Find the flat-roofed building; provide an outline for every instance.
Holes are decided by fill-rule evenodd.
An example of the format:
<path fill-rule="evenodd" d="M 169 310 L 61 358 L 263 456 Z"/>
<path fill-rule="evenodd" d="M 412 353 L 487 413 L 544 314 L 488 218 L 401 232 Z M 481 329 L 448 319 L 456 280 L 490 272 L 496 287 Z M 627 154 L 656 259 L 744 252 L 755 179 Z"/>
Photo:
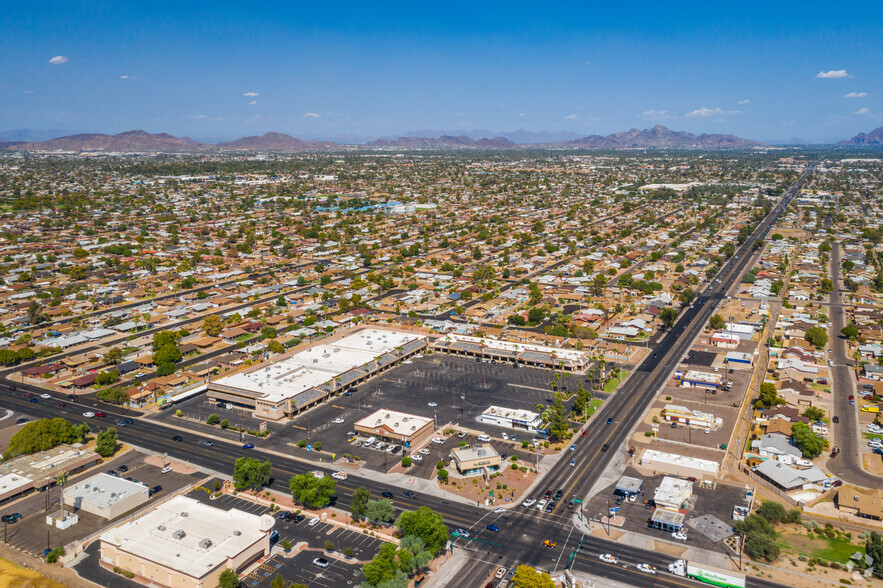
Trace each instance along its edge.
<path fill-rule="evenodd" d="M 697 387 L 713 389 L 719 388 L 722 382 L 722 375 L 715 373 L 703 372 L 695 370 L 689 370 L 681 377 L 681 383 L 683 387 Z"/>
<path fill-rule="evenodd" d="M 434 431 L 434 419 L 385 409 L 380 409 L 356 422 L 353 429 L 358 433 L 368 437 L 374 437 L 382 441 L 397 443 L 409 448 L 420 446 L 430 439 Z"/>
<path fill-rule="evenodd" d="M 685 514 L 677 510 L 659 507 L 655 509 L 650 521 L 650 526 L 666 531 L 671 532 L 681 531 L 684 528 Z"/>
<path fill-rule="evenodd" d="M 136 574 L 135 579 L 141 583 L 172 588 L 215 588 L 220 574 L 227 568 L 239 571 L 270 553 L 269 535 L 275 521 L 271 515 L 254 515 L 237 509 L 223 510 L 184 496 L 176 496 L 145 515 L 100 534 L 101 563 L 105 566 L 116 567 Z"/>
<path fill-rule="evenodd" d="M 55 483 L 57 473 L 62 471 L 72 474 L 98 463 L 102 459 L 98 454 L 68 445 L 61 445 L 54 448 L 33 454 L 21 456 L 5 462 L 0 467 L 0 503 L 38 488 L 44 488 Z"/>
<path fill-rule="evenodd" d="M 479 422 L 485 423 L 502 427 L 527 431 L 532 432 L 536 432 L 541 422 L 539 413 L 527 410 L 506 408 L 497 406 L 489 406 L 478 418 Z"/>
<path fill-rule="evenodd" d="M 666 476 L 661 482 L 654 492 L 654 501 L 657 507 L 678 511 L 692 496 L 692 481 Z"/>
<path fill-rule="evenodd" d="M 700 480 L 713 480 L 717 475 L 720 468 L 720 462 L 650 449 L 646 449 L 641 455 L 640 465 L 643 470 L 682 477 L 694 477 Z"/>
<path fill-rule="evenodd" d="M 494 472 L 500 469 L 502 461 L 499 453 L 494 449 L 492 445 L 486 443 L 454 448 L 451 452 L 452 458 L 457 470 L 461 475 L 468 476 Z"/>
<path fill-rule="evenodd" d="M 255 417 L 276 420 L 295 414 L 320 402 L 332 394 L 340 393 L 424 350 L 427 344 L 423 334 L 390 329 L 365 327 L 347 331 L 309 347 L 282 355 L 274 361 L 208 383 L 207 395 L 212 401 L 229 403 L 252 409 Z"/>
<path fill-rule="evenodd" d="M 883 520 L 883 490 L 879 489 L 870 489 L 860 488 L 849 485 L 845 485 L 838 490 L 837 499 L 837 506 L 842 511 L 859 517 L 877 520 Z"/>
<path fill-rule="evenodd" d="M 81 510 L 108 519 L 113 519 L 145 503 L 149 498 L 149 487 L 139 482 L 133 482 L 104 473 L 100 473 L 72 486 L 65 487 L 63 493 L 64 504 L 76 510 Z"/>

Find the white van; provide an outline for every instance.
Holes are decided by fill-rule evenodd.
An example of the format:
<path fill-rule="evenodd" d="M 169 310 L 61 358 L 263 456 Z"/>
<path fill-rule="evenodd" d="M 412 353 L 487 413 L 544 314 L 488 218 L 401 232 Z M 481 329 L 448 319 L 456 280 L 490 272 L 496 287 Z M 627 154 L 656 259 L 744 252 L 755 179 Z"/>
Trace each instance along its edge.
<path fill-rule="evenodd" d="M 502 434 L 501 432 L 501 438 L 504 440 L 508 440 L 508 436 L 507 433 L 503 432 Z"/>
<path fill-rule="evenodd" d="M 373 436 L 371 437 L 370 437 L 364 441 L 363 446 L 368 447 L 372 446 L 376 440 L 377 439 Z"/>
<path fill-rule="evenodd" d="M 479 435 L 478 438 L 479 441 L 486 442 L 490 442 L 491 438 L 487 435 Z"/>

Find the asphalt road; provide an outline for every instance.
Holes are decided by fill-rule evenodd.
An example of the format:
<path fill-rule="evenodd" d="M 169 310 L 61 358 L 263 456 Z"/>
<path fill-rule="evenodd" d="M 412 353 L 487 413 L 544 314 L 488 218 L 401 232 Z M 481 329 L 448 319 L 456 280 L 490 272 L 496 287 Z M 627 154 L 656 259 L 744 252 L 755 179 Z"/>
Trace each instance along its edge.
<path fill-rule="evenodd" d="M 655 351 L 639 366 L 619 392 L 601 408 L 586 437 L 579 439 L 577 449 L 568 456 L 577 460 L 577 467 L 569 467 L 568 459 L 562 459 L 546 476 L 544 488 L 563 489 L 565 497 L 587 492 L 615 455 L 622 456 L 625 440 L 713 312 L 715 305 L 742 273 L 750 257 L 751 243 L 765 235 L 809 174 L 808 170 L 721 271 L 719 281 L 712 282 L 655 347 Z M 521 563 L 558 571 L 567 564 L 567 556 L 576 546 L 581 536 L 570 523 L 570 511 L 562 507 L 549 514 L 519 507 L 500 515 L 482 508 L 431 496 L 420 496 L 416 501 L 401 498 L 401 489 L 373 480 L 352 476 L 337 486 L 336 506 L 346 509 L 356 486 L 367 487 L 375 497 L 386 490 L 395 493 L 394 503 L 398 509 L 410 509 L 425 505 L 442 514 L 451 528 L 463 527 L 477 530 L 469 546 L 486 555 L 482 559 L 505 565 Z M 169 455 L 219 473 L 230 474 L 236 458 L 246 455 L 262 456 L 259 448 L 244 451 L 238 443 L 217 441 L 210 447 L 204 446 L 199 438 L 190 434 L 183 444 L 170 439 L 177 432 L 152 421 L 139 420 L 119 432 L 121 441 Z M 590 537 L 575 562 L 574 567 L 639 586 L 697 585 L 692 582 L 670 576 L 654 578 L 652 585 L 647 576 L 621 566 L 611 568 L 596 559 L 599 553 L 625 551 L 621 545 Z M 20 393 L 25 390 L 38 394 L 46 391 L 33 386 L 17 384 L 19 392 L 3 391 L 3 406 L 30 415 L 42 418 L 60 416 L 76 421 L 86 420 L 80 414 L 90 407 L 74 401 L 61 408 L 57 403 L 67 397 L 53 393 L 54 399 L 30 403 Z M 289 477 L 317 468 L 330 474 L 335 470 L 269 455 L 273 465 L 272 489 L 287 492 Z M 659 562 L 661 568 L 672 559 L 629 548 L 630 557 L 640 556 L 648 563 Z M 89 419 L 92 425 L 110 426 L 123 416 L 119 410 L 106 409 L 108 419 Z M 544 539 L 558 541 L 558 547 L 552 551 L 541 547 Z M 749 586 L 777 586 L 766 581 L 750 579 Z M 485 529 L 491 521 L 501 529 L 496 533 Z M 609 443 L 611 452 L 600 452 L 603 443 Z"/>
<path fill-rule="evenodd" d="M 832 325 L 830 340 L 834 365 L 831 369 L 833 381 L 833 415 L 839 416 L 840 423 L 833 425 L 835 445 L 841 451 L 835 458 L 827 460 L 827 468 L 840 479 L 854 485 L 870 488 L 883 488 L 883 479 L 864 470 L 861 454 L 862 440 L 858 415 L 860 400 L 854 405 L 849 405 L 849 395 L 856 395 L 855 379 L 853 375 L 846 341 L 840 332 L 845 325 L 845 315 L 842 304 L 841 279 L 840 244 L 835 242 L 832 246 L 831 257 L 831 275 L 833 289 L 829 296 L 829 309 Z"/>

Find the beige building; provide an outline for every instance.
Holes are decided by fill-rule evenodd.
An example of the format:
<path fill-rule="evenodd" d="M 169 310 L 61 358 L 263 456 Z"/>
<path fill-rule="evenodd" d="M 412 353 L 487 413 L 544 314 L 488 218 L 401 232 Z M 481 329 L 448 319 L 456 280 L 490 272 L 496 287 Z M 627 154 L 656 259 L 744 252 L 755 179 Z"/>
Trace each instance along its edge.
<path fill-rule="evenodd" d="M 476 475 L 495 472 L 500 469 L 501 463 L 501 456 L 489 443 L 454 448 L 451 452 L 452 458 L 458 472 L 463 476 Z"/>
<path fill-rule="evenodd" d="M 76 511 L 83 511 L 111 520 L 145 503 L 149 498 L 149 490 L 147 486 L 141 483 L 132 482 L 104 473 L 100 473 L 72 486 L 65 487 L 63 494 L 64 504 Z"/>
<path fill-rule="evenodd" d="M 374 437 L 379 440 L 399 444 L 409 448 L 418 447 L 428 441 L 434 433 L 434 422 L 432 418 L 425 417 L 383 409 L 380 409 L 355 423 L 354 430 L 361 435 L 368 437 Z"/>
<path fill-rule="evenodd" d="M 883 519 L 883 490 L 858 488 L 850 485 L 847 485 L 840 488 L 837 495 L 837 506 L 842 511 L 859 517 L 877 520 Z"/>
<path fill-rule="evenodd" d="M 176 496 L 142 517 L 104 532 L 100 537 L 101 549 L 101 563 L 106 567 L 117 567 L 136 574 L 135 579 L 141 583 L 172 588 L 216 588 L 221 573 L 228 568 L 240 571 L 270 552 L 269 535 L 275 521 L 271 515 L 258 516 L 235 509 L 227 511 L 210 506 L 185 496 Z"/>

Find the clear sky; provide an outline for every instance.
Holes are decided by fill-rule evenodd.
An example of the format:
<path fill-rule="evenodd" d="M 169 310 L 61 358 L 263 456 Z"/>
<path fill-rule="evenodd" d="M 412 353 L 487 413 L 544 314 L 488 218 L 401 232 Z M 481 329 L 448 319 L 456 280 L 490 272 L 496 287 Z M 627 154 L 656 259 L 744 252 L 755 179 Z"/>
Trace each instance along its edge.
<path fill-rule="evenodd" d="M 202 138 L 229 138 L 275 130 L 303 136 L 381 135 L 421 129 L 568 130 L 582 134 L 607 133 L 662 124 L 677 130 L 730 133 L 761 140 L 779 139 L 836 140 L 883 125 L 883 4 L 880 0 L 828 2 L 769 0 L 762 2 L 585 1 L 572 3 L 370 1 L 280 2 L 73 0 L 58 2 L 5 2 L 0 19 L 0 128 L 65 129 L 108 133 L 136 129 Z"/>

